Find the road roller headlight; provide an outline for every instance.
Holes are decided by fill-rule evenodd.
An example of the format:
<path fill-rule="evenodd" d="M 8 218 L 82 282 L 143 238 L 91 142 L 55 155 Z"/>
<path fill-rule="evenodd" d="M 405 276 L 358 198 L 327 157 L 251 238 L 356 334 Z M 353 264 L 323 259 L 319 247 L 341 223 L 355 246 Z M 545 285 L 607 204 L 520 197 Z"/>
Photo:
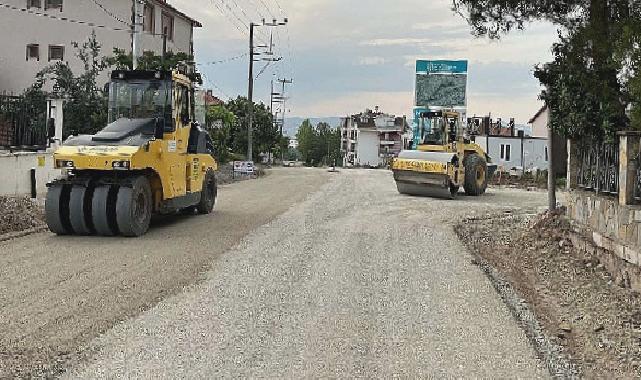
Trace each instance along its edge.
<path fill-rule="evenodd" d="M 114 161 L 112 164 L 112 166 L 114 170 L 129 170 L 130 168 L 130 162 L 128 161 Z"/>
<path fill-rule="evenodd" d="M 74 169 L 75 167 L 74 162 L 70 160 L 57 160 L 56 163 L 56 167 L 59 168 Z"/>

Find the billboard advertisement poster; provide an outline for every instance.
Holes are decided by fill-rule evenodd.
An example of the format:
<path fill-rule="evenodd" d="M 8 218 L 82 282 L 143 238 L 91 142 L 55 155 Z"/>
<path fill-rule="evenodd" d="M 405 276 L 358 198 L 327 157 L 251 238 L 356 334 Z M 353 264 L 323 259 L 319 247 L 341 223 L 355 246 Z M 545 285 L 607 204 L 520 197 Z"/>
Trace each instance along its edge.
<path fill-rule="evenodd" d="M 419 60 L 416 64 L 416 89 L 415 106 L 420 107 L 432 108 L 436 107 L 441 108 L 465 108 L 467 103 L 467 79 L 468 61 L 452 61 L 438 60 L 434 61 L 424 60 Z"/>

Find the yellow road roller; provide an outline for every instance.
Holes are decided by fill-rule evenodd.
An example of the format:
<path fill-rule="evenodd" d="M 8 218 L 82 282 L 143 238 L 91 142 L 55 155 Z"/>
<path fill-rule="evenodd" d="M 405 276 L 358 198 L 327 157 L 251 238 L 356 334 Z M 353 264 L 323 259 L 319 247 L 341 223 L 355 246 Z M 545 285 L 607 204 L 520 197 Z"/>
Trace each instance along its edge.
<path fill-rule="evenodd" d="M 152 214 L 167 214 L 179 212 L 210 214 L 216 202 L 217 188 L 215 173 L 218 167 L 213 155 L 213 144 L 209 134 L 195 122 L 194 84 L 185 73 L 174 71 L 135 71 L 113 71 L 109 87 L 109 121 L 105 128 L 94 135 L 71 136 L 54 153 L 54 164 L 66 174 L 49 184 L 45 207 L 47 224 L 50 230 L 59 235 L 141 236 L 148 231 Z"/>
<path fill-rule="evenodd" d="M 468 196 L 480 196 L 486 192 L 488 181 L 493 175 L 497 167 L 489 163 L 491 159 L 480 146 L 471 142 L 465 131 L 461 126 L 460 113 L 452 111 L 441 110 L 420 113 L 419 128 L 416 132 L 418 143 L 415 150 L 407 150 L 400 153 L 398 157 L 394 159 L 391 165 L 398 191 L 402 194 L 454 199 L 462 186 Z"/>

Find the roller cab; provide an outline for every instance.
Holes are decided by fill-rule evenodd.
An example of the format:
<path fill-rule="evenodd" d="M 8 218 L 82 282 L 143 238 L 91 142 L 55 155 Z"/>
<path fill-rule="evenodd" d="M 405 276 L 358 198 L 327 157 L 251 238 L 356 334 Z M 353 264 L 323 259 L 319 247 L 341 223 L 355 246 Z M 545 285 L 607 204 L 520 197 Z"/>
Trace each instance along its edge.
<path fill-rule="evenodd" d="M 180 211 L 205 214 L 212 212 L 217 194 L 215 174 L 218 165 L 213 157 L 213 144 L 209 136 L 194 120 L 194 85 L 187 76 L 177 72 L 159 71 L 113 71 L 109 89 L 109 121 L 107 126 L 95 135 L 71 136 L 54 154 L 55 165 L 67 174 L 49 185 L 46 203 L 46 218 L 51 232 L 63 235 L 141 236 L 148 231 L 152 214 L 165 214 Z"/>

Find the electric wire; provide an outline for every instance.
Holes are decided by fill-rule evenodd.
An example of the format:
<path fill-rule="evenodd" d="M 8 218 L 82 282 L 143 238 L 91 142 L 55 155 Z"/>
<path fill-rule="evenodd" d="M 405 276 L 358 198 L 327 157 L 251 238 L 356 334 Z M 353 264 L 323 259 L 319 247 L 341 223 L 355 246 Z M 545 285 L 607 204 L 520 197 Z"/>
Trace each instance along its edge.
<path fill-rule="evenodd" d="M 226 63 L 238 60 L 239 59 L 246 57 L 250 54 L 248 53 L 244 53 L 242 54 L 221 60 L 206 62 L 197 64 L 203 66 L 208 65 L 214 65 Z"/>
<path fill-rule="evenodd" d="M 130 25 L 132 23 L 130 22 L 124 21 L 119 17 L 117 15 L 110 11 L 102 4 L 97 0 L 92 0 L 94 4 L 98 7 L 105 13 L 117 21 L 126 25 Z"/>
<path fill-rule="evenodd" d="M 0 8 L 8 9 L 8 10 L 20 12 L 36 16 L 59 21 L 103 29 L 114 31 L 119 31 L 131 33 L 132 32 L 131 28 L 125 28 L 111 27 L 106 25 L 98 24 L 91 22 L 64 17 L 56 16 L 45 12 L 37 11 L 31 9 L 19 7 L 4 3 L 0 2 Z"/>

